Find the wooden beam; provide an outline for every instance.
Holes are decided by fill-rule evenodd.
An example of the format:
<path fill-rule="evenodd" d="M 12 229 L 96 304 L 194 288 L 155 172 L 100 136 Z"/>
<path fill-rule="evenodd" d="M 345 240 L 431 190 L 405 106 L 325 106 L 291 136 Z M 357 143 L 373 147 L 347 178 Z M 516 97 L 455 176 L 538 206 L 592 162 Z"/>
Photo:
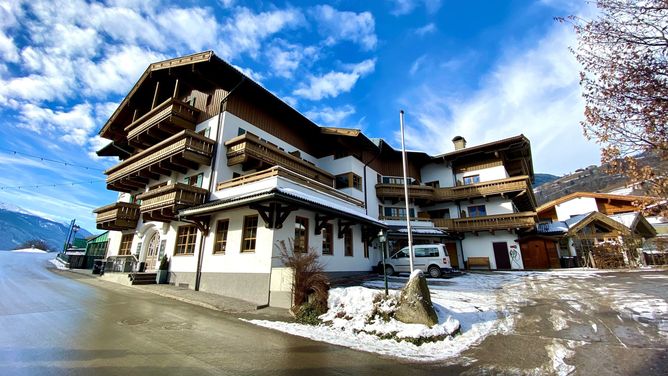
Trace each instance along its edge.
<path fill-rule="evenodd" d="M 324 229 L 325 228 L 329 221 L 333 219 L 333 217 L 325 215 L 321 215 L 317 213 L 315 218 L 316 222 L 316 226 L 314 228 L 314 234 L 316 235 L 320 235 L 323 228 Z"/>
<path fill-rule="evenodd" d="M 284 222 L 292 211 L 299 209 L 295 206 L 291 205 L 282 205 L 277 202 L 272 202 L 267 205 L 254 204 L 249 205 L 249 208 L 257 211 L 265 223 L 265 227 L 271 229 L 281 229 Z"/>
<path fill-rule="evenodd" d="M 149 171 L 162 175 L 166 176 L 170 176 L 171 175 L 171 171 L 167 169 L 165 169 L 161 167 L 157 164 L 155 164 L 148 167 Z"/>
<path fill-rule="evenodd" d="M 173 96 L 171 97 L 176 98 L 177 98 L 179 84 L 179 80 L 180 79 L 176 78 L 174 87 Z"/>
<path fill-rule="evenodd" d="M 350 221 L 346 221 L 339 219 L 338 222 L 338 238 L 341 239 L 344 237 L 344 233 L 348 231 L 351 225 L 354 225 L 354 223 Z"/>
<path fill-rule="evenodd" d="M 176 171 L 181 173 L 184 174 L 187 172 L 187 168 L 185 168 L 179 165 L 174 164 L 169 160 L 163 160 L 158 163 L 159 168 L 167 168 L 165 169 Z"/>
<path fill-rule="evenodd" d="M 180 166 L 186 169 L 191 169 L 195 170 L 199 168 L 199 164 L 180 158 L 177 157 L 177 156 L 173 156 L 169 158 L 170 162 L 175 165 Z"/>
<path fill-rule="evenodd" d="M 156 84 L 153 98 L 151 106 L 151 109 L 152 111 L 155 107 L 159 90 L 159 87 L 160 81 L 157 81 Z"/>

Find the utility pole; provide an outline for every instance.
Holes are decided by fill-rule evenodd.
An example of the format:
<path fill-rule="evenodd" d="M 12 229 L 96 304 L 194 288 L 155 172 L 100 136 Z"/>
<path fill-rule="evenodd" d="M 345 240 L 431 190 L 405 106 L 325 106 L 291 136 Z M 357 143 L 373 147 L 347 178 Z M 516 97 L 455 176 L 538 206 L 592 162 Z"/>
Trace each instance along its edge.
<path fill-rule="evenodd" d="M 73 219 L 70 223 L 67 236 L 65 240 L 62 253 L 65 253 L 69 245 L 70 238 L 73 230 L 74 224 L 75 226 L 76 219 Z"/>

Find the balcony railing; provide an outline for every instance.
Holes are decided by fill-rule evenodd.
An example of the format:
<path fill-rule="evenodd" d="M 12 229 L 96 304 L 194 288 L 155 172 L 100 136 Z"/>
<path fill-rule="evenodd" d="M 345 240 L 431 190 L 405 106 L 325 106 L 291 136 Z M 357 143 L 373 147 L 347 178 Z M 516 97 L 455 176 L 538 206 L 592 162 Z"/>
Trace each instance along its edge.
<path fill-rule="evenodd" d="M 127 134 L 129 142 L 136 145 L 151 145 L 184 129 L 194 130 L 197 121 L 197 117 L 200 111 L 196 108 L 180 101 L 174 98 L 170 98 L 157 106 L 147 113 L 134 121 L 124 129 Z"/>
<path fill-rule="evenodd" d="M 181 183 L 177 183 L 168 185 L 146 192 L 136 197 L 141 200 L 140 211 L 145 221 L 152 220 L 164 222 L 168 222 L 174 220 L 179 210 L 198 205 L 204 203 L 209 190 Z"/>
<path fill-rule="evenodd" d="M 227 149 L 228 166 L 240 164 L 252 164 L 253 168 L 260 169 L 268 167 L 279 166 L 332 187 L 334 179 L 333 175 L 309 162 L 288 153 L 274 145 L 250 133 L 246 134 L 233 138 L 225 142 Z"/>
<path fill-rule="evenodd" d="M 448 219 L 431 219 L 435 226 L 442 229 L 455 232 L 476 232 L 483 231 L 506 230 L 534 228 L 536 221 L 536 212 L 521 212 L 516 213 L 475 217 Z"/>
<path fill-rule="evenodd" d="M 409 199 L 430 201 L 435 202 L 458 201 L 496 195 L 503 195 L 508 194 L 510 198 L 516 201 L 516 205 L 522 210 L 531 210 L 535 209 L 535 200 L 531 191 L 530 180 L 528 176 L 519 176 L 509 178 L 490 181 L 468 185 L 452 187 L 434 188 L 430 186 L 418 185 L 408 185 Z M 400 200 L 404 198 L 404 187 L 400 184 L 376 184 L 376 195 L 382 199 L 396 199 Z M 521 194 L 525 196 L 526 200 L 519 200 Z"/>
<path fill-rule="evenodd" d="M 376 184 L 376 195 L 382 199 L 390 199 L 403 200 L 405 195 L 403 184 Z M 409 199 L 433 201 L 434 197 L 434 188 L 430 186 L 412 185 L 408 185 Z"/>
<path fill-rule="evenodd" d="M 276 166 L 269 169 L 246 175 L 218 183 L 217 190 L 221 190 L 245 185 L 263 180 L 268 178 L 277 177 L 282 177 L 312 189 L 346 201 L 357 206 L 364 207 L 364 202 L 351 197 L 330 186 L 298 174 L 280 166 Z"/>
<path fill-rule="evenodd" d="M 108 189 L 125 192 L 130 192 L 144 187 L 148 184 L 149 178 L 158 179 L 160 175 L 170 176 L 174 170 L 185 174 L 188 169 L 197 169 L 201 165 L 210 165 L 215 142 L 210 139 L 189 130 L 184 130 L 163 141 L 131 157 L 119 164 L 105 171 Z"/>
<path fill-rule="evenodd" d="M 96 218 L 97 228 L 101 230 L 113 230 L 118 231 L 130 229 L 134 229 L 136 227 L 139 217 L 139 205 L 130 203 L 118 202 L 113 204 L 101 207 L 93 211 L 97 215 Z"/>

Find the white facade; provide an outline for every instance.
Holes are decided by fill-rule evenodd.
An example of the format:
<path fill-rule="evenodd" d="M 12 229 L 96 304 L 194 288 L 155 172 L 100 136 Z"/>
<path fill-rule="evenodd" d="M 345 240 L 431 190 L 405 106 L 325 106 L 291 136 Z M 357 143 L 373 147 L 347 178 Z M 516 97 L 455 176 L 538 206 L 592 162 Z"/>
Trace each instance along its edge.
<path fill-rule="evenodd" d="M 557 214 L 557 221 L 564 221 L 576 215 L 590 213 L 588 212 L 598 211 L 598 208 L 595 197 L 577 197 L 560 204 L 555 205 L 555 210 Z"/>

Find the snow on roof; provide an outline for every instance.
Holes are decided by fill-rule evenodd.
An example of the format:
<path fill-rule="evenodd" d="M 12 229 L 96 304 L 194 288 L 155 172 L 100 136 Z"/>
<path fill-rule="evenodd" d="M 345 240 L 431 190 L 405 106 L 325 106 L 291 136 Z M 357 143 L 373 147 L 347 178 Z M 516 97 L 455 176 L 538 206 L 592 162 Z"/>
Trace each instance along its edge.
<path fill-rule="evenodd" d="M 335 210 L 357 217 L 365 219 L 367 221 L 385 226 L 384 223 L 355 209 L 351 206 L 347 206 L 335 201 L 337 199 L 333 198 L 329 199 L 324 195 L 317 197 L 304 191 L 299 191 L 295 189 L 284 187 L 278 187 L 277 190 L 285 194 L 316 204 L 322 205 Z"/>
<path fill-rule="evenodd" d="M 573 216 L 570 218 L 564 221 L 564 222 L 568 228 L 572 228 L 573 227 L 586 218 L 592 212 L 588 212 L 590 213 L 581 214 Z"/>
<path fill-rule="evenodd" d="M 412 233 L 417 234 L 430 234 L 441 235 L 445 234 L 445 232 L 439 229 L 433 228 L 416 228 L 412 227 L 411 229 Z M 399 232 L 404 233 L 408 233 L 408 232 L 407 228 L 403 228 L 396 230 Z"/>
<path fill-rule="evenodd" d="M 630 228 L 632 227 L 634 222 L 639 214 L 640 213 L 634 212 L 630 212 L 632 213 L 623 213 L 611 215 L 608 215 L 608 217 Z"/>

